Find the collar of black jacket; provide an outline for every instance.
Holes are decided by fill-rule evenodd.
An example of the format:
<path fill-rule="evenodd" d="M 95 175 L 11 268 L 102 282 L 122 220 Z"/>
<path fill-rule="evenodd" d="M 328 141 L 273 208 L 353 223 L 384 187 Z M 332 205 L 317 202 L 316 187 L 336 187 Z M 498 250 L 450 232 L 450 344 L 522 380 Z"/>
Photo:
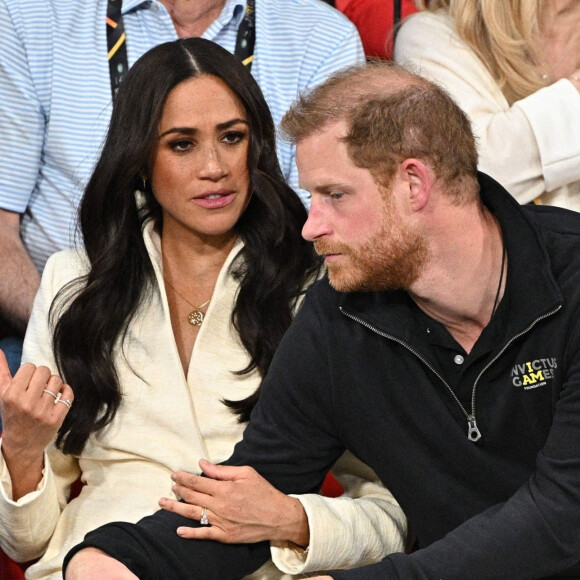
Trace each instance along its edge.
<path fill-rule="evenodd" d="M 580 233 L 580 214 L 559 209 L 535 206 L 523 207 L 497 182 L 483 173 L 478 173 L 478 179 L 480 184 L 482 201 L 500 222 L 508 259 L 507 283 L 511 299 L 511 306 L 506 327 L 506 337 L 513 337 L 523 332 L 541 318 L 556 310 L 563 302 L 563 296 L 552 270 L 552 262 L 544 241 L 544 221 L 563 221 Z M 339 293 L 338 302 L 342 311 L 379 331 L 407 342 L 412 342 L 415 330 L 412 309 L 415 307 L 405 291 L 386 291 L 371 293 Z"/>

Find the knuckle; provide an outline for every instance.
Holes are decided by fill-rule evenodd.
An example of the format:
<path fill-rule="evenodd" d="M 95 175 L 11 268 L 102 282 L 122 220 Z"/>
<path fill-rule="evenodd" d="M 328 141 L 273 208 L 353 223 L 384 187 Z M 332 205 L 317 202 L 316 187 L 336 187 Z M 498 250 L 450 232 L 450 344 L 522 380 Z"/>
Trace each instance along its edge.
<path fill-rule="evenodd" d="M 48 381 L 51 376 L 51 371 L 45 366 L 41 366 L 37 367 L 34 373 L 34 379 L 43 382 L 48 382 Z"/>
<path fill-rule="evenodd" d="M 21 372 L 32 373 L 36 370 L 36 366 L 31 363 L 27 362 L 21 365 L 19 369 Z"/>
<path fill-rule="evenodd" d="M 29 415 L 34 415 L 35 410 L 29 400 L 24 400 L 26 401 L 22 401 L 19 405 L 20 409 L 24 414 Z M 17 402 L 13 400 L 13 403 L 15 407 L 17 406 Z"/>
<path fill-rule="evenodd" d="M 178 503 L 180 513 L 185 516 L 191 519 L 199 519 L 199 515 L 197 507 L 189 504 Z"/>
<path fill-rule="evenodd" d="M 16 397 L 14 394 L 12 389 L 7 389 L 4 393 L 2 399 L 4 404 L 8 405 L 9 406 L 13 406 L 16 402 Z"/>
<path fill-rule="evenodd" d="M 30 413 L 30 416 L 36 421 L 39 423 L 48 422 L 47 418 L 45 414 L 40 409 L 36 408 L 37 409 L 33 409 Z"/>
<path fill-rule="evenodd" d="M 195 474 L 187 474 L 184 479 L 184 482 L 187 487 L 191 490 L 195 490 L 198 482 L 199 476 Z"/>

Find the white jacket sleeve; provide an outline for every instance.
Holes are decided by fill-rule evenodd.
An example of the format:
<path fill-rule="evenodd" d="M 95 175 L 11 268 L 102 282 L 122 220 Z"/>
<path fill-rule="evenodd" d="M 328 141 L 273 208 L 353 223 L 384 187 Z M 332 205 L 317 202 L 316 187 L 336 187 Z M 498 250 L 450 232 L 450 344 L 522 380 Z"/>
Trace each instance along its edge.
<path fill-rule="evenodd" d="M 499 87 L 483 63 L 455 32 L 449 18 L 443 13 L 421 12 L 410 17 L 402 27 L 397 37 L 395 52 L 396 61 L 445 88 L 472 120 L 480 155 L 479 168 L 499 181 L 521 203 L 530 202 L 543 194 L 574 183 L 577 197 L 580 190 L 580 111 L 580 94 L 570 81 L 563 79 L 515 103 L 510 107 Z M 580 200 L 565 205 L 573 206 L 580 204 Z"/>
<path fill-rule="evenodd" d="M 271 543 L 272 560 L 280 570 L 290 574 L 300 574 L 321 570 L 342 569 L 356 567 L 378 562 L 390 553 L 404 550 L 407 531 L 407 522 L 402 510 L 392 495 L 381 483 L 374 472 L 347 451 L 331 470 L 346 491 L 340 498 L 328 498 L 314 494 L 296 496 L 302 504 L 307 514 L 310 531 L 310 543 L 307 550 L 302 550 L 293 544 L 287 542 Z"/>
<path fill-rule="evenodd" d="M 12 501 L 12 486 L 10 476 L 3 458 L 0 453 L 0 548 L 15 561 L 24 562 L 37 558 L 43 554 L 56 526 L 62 510 L 67 502 L 71 484 L 79 477 L 80 471 L 76 459 L 70 456 L 65 456 L 51 445 L 45 453 L 43 477 L 36 490 L 24 496 L 17 501 Z M 64 262 L 59 260 L 55 261 L 53 256 L 47 263 L 35 302 L 25 338 L 22 361 L 46 366 L 56 373 L 56 367 L 51 346 L 51 335 L 48 323 L 48 313 L 53 297 L 62 284 L 58 281 L 64 268 Z"/>

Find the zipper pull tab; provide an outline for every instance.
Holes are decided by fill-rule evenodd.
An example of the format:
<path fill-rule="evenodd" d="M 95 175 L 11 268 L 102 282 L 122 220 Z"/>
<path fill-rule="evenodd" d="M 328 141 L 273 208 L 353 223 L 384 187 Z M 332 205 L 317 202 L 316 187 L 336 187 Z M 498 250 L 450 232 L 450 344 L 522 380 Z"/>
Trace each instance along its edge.
<path fill-rule="evenodd" d="M 477 442 L 481 438 L 481 434 L 477 426 L 475 416 L 472 414 L 467 416 L 468 426 L 468 439 L 473 442 Z"/>

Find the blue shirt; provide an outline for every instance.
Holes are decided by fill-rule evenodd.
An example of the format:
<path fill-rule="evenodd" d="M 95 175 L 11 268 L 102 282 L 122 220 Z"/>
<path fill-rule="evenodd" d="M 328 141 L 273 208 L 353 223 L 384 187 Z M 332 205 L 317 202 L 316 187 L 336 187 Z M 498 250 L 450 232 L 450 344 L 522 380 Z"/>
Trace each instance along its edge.
<path fill-rule="evenodd" d="M 105 137 L 111 112 L 111 97 L 105 21 L 108 0 L 0 0 L 0 207 L 23 214 L 21 233 L 26 249 L 40 271 L 51 254 L 75 243 L 76 214 L 79 201 Z M 335 71 L 364 58 L 356 28 L 342 15 L 319 0 L 256 0 L 256 41 L 252 71 L 264 94 L 277 125 L 299 92 L 317 85 Z M 122 0 L 129 66 L 156 44 L 178 38 L 173 23 L 165 7 L 157 0 Z M 233 52 L 238 28 L 245 10 L 246 1 L 226 0 L 223 10 L 202 36 Z M 298 191 L 293 147 L 281 142 L 277 148 L 283 172 L 291 185 Z"/>

